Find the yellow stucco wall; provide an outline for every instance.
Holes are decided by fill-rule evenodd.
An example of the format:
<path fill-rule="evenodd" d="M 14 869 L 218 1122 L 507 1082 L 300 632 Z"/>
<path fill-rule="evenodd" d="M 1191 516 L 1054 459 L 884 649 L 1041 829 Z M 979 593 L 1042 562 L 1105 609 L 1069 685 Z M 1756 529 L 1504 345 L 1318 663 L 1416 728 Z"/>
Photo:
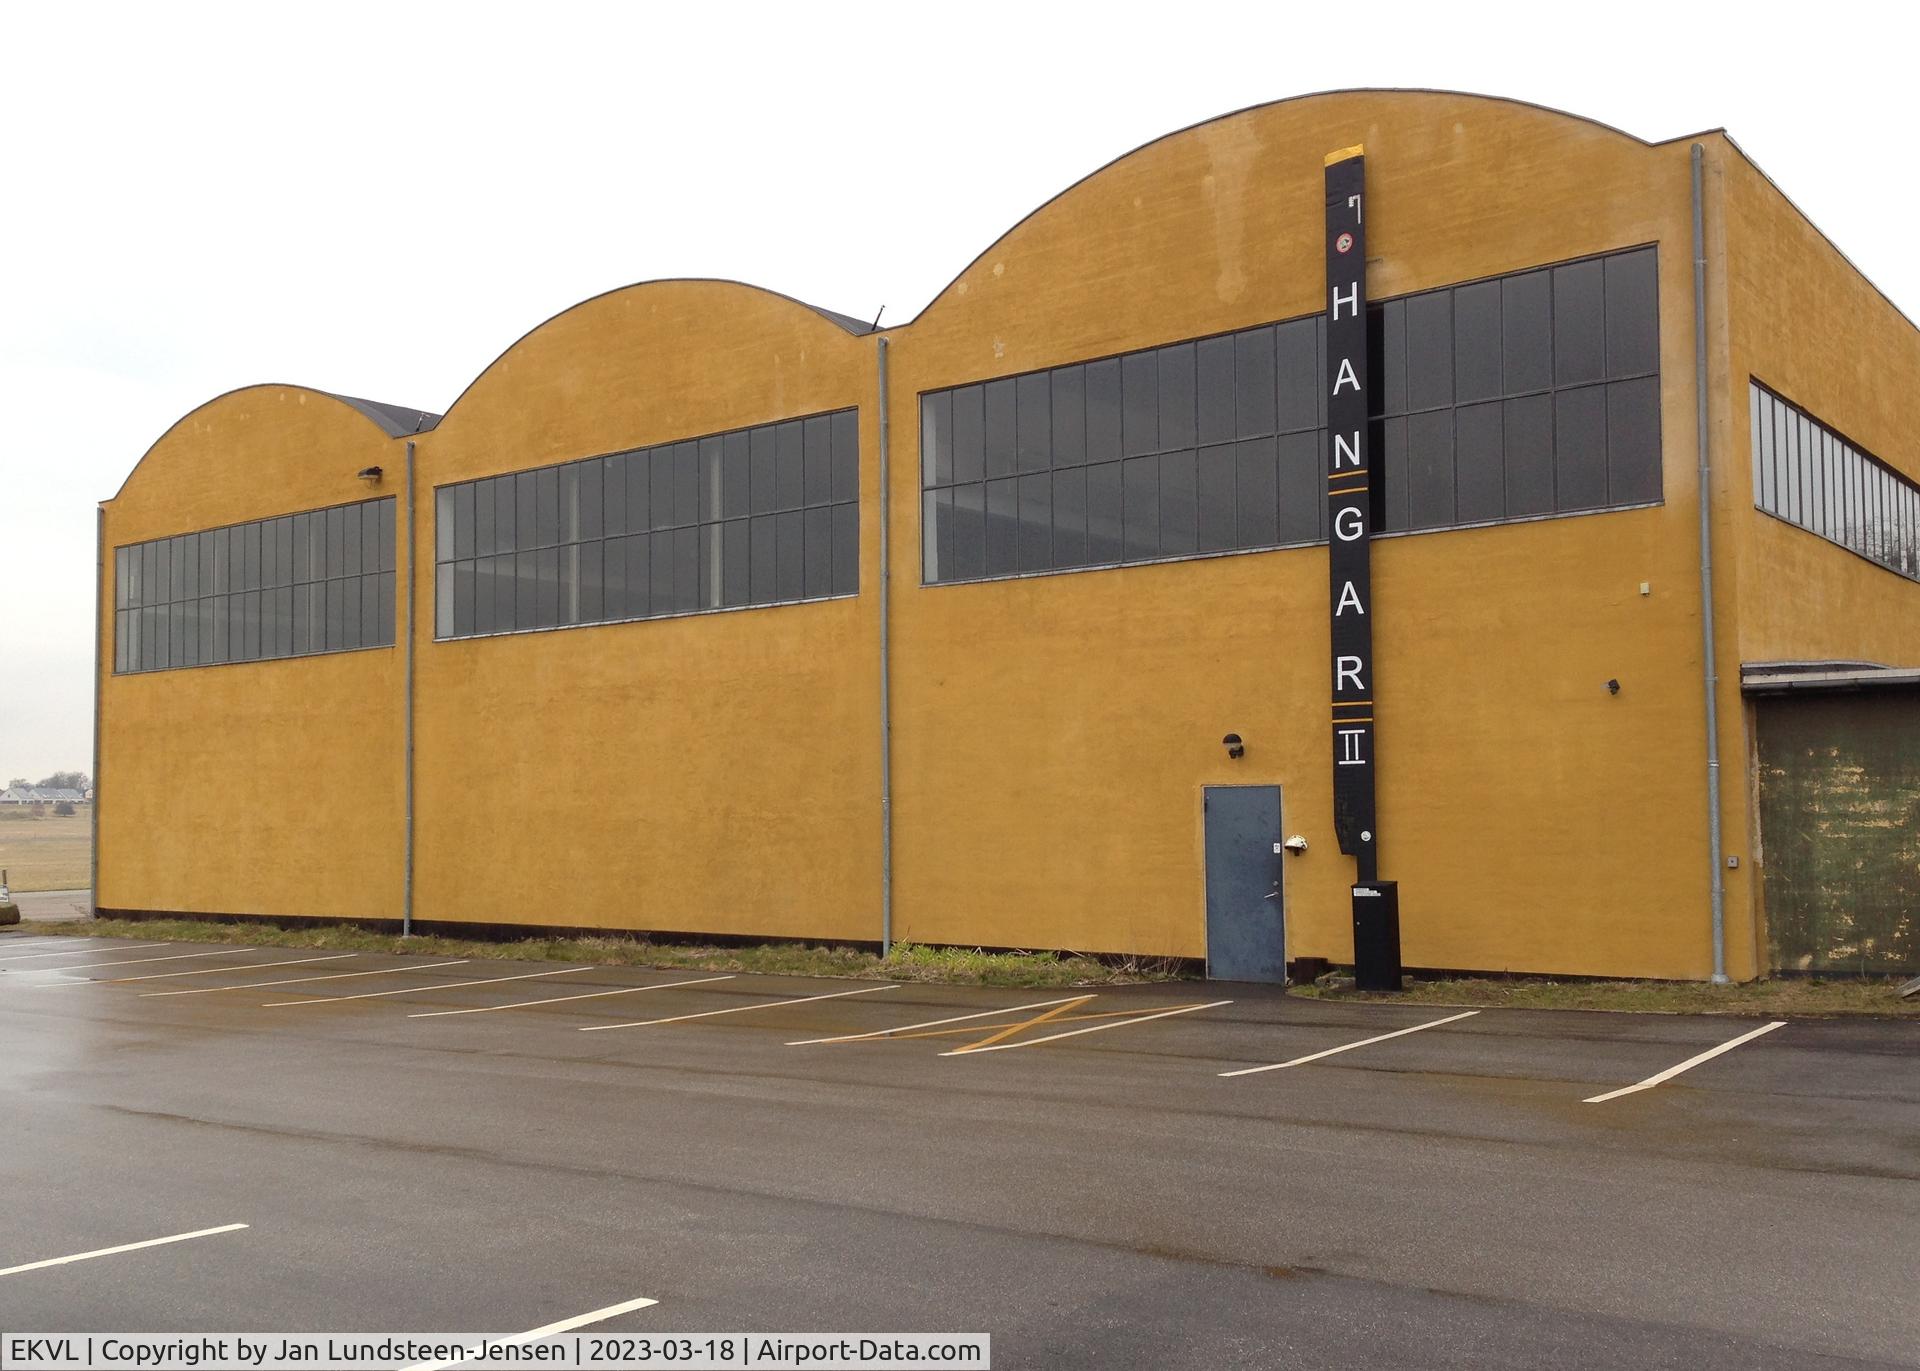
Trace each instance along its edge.
<path fill-rule="evenodd" d="M 908 940 L 1204 956 L 1203 786 L 1280 784 L 1284 827 L 1311 845 L 1284 865 L 1289 955 L 1349 959 L 1349 860 L 1331 833 L 1326 549 L 1292 549 L 966 585 L 920 585 L 919 393 L 1307 314 L 1322 307 L 1322 155 L 1364 142 L 1369 173 L 1369 294 L 1376 299 L 1651 242 L 1660 250 L 1664 502 L 1651 508 L 1378 539 L 1374 548 L 1382 876 L 1400 880 L 1404 957 L 1414 966 L 1699 977 L 1710 969 L 1697 525 L 1688 141 L 1651 146 L 1604 127 L 1514 102 L 1428 93 L 1351 92 L 1267 105 L 1158 140 L 1064 192 L 984 252 L 918 319 L 891 330 L 895 933 Z M 862 547 L 858 598 L 435 643 L 432 576 L 417 584 L 417 918 L 871 940 L 880 932 L 878 345 L 781 296 L 726 282 L 629 286 L 566 311 L 513 345 L 418 442 L 416 557 L 432 566 L 434 486 L 857 405 Z M 401 652 L 377 651 L 116 678 L 103 673 L 102 906 L 396 917 L 401 899 Z M 1831 302 L 1870 314 L 1872 348 L 1915 375 L 1914 336 L 1773 193 L 1723 137 L 1707 135 L 1707 198 L 1725 826 L 1750 835 L 1739 661 L 1834 654 L 1920 661 L 1908 584 L 1751 510 L 1745 438 L 1749 370 L 1910 472 L 1917 458 L 1890 387 Z M 105 508 L 111 545 L 360 498 L 359 466 L 403 467 L 402 443 L 328 396 L 269 386 L 228 395 L 181 421 Z M 1757 969 L 1761 916 L 1745 870 L 1728 874 L 1730 971 Z M 1776 571 L 1824 608 L 1795 611 Z M 1248 742 L 1237 763 L 1219 745 L 1229 730 Z"/>
<path fill-rule="evenodd" d="M 1731 616 L 1736 629 L 1733 662 L 1851 659 L 1920 667 L 1920 585 L 1754 507 L 1748 378 L 1756 378 L 1914 481 L 1920 479 L 1920 438 L 1912 419 L 1912 397 L 1920 388 L 1920 329 L 1882 296 L 1728 139 L 1718 138 L 1710 165 L 1725 227 L 1726 337 L 1719 342 L 1725 370 L 1721 423 L 1730 536 L 1723 544 L 1740 578 Z M 1750 878 L 1742 883 L 1747 919 L 1765 945 L 1765 846 L 1751 818 L 1741 832 L 1756 858 Z"/>
<path fill-rule="evenodd" d="M 96 903 L 108 909 L 397 918 L 401 912 L 402 653 L 393 648 L 115 676 L 112 671 L 112 551 L 116 546 L 396 493 L 398 448 L 377 425 L 335 397 L 295 386 L 258 386 L 227 394 L 188 414 L 158 441 L 103 511 L 108 574 L 99 588 L 102 609 L 99 888 Z M 372 491 L 355 476 L 370 464 L 385 467 L 389 479 Z"/>
<path fill-rule="evenodd" d="M 916 415 L 918 392 L 1310 313 L 1321 307 L 1323 154 L 1361 142 L 1368 152 L 1369 295 L 1374 299 L 1647 242 L 1660 246 L 1665 504 L 1658 508 L 1384 539 L 1374 549 L 1382 876 L 1400 879 L 1404 955 L 1410 965 L 1694 977 L 1710 970 L 1695 522 L 1689 171 L 1685 144 L 1653 147 L 1601 127 L 1511 102 L 1415 93 L 1348 93 L 1270 105 L 1156 141 L 1061 195 L 991 247 L 895 341 L 894 412 Z M 1309 853 L 1284 864 L 1290 954 L 1349 959 L 1351 861 L 1337 853 L 1331 826 L 1325 549 L 1305 549 L 921 590 L 916 556 L 895 562 L 897 901 L 903 937 L 1203 956 L 1202 785 L 1280 783 L 1285 829 L 1308 837 Z M 893 510 L 895 546 L 919 547 L 919 506 L 899 500 Z M 917 469 L 915 424 L 897 425 L 898 469 Z M 1218 740 L 1231 730 L 1248 740 L 1246 759 L 1229 763 Z"/>
<path fill-rule="evenodd" d="M 857 939 L 880 936 L 877 598 L 875 348 L 802 305 L 764 291 L 722 282 L 661 282 L 619 290 L 573 308 L 530 333 L 477 380 L 418 446 L 421 566 L 431 564 L 433 486 L 857 405 L 861 424 L 862 595 L 855 598 L 441 643 L 430 642 L 433 589 L 423 577 L 418 593 L 418 918 Z"/>

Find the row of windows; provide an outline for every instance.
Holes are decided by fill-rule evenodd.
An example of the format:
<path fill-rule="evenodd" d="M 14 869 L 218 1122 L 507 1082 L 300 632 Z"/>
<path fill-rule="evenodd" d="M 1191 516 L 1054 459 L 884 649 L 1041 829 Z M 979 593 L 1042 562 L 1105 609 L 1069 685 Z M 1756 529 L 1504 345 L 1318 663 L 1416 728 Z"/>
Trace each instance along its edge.
<path fill-rule="evenodd" d="M 436 492 L 436 635 L 442 638 L 612 621 L 849 595 L 858 591 L 858 412 L 847 410 L 444 487 Z"/>
<path fill-rule="evenodd" d="M 1755 505 L 1759 509 L 1819 535 L 1900 574 L 1920 580 L 1920 486 L 1883 465 L 1804 412 L 1760 385 L 1750 380 L 1750 411 Z"/>
<path fill-rule="evenodd" d="M 245 661 L 391 645 L 394 641 L 395 500 L 389 497 L 118 547 L 114 553 L 115 671 L 134 672 Z"/>
<path fill-rule="evenodd" d="M 291 586 L 213 596 L 115 611 L 115 671 L 135 672 L 261 660 L 394 645 L 395 637 L 395 575 L 390 571 Z"/>
<path fill-rule="evenodd" d="M 923 575 L 929 583 L 1311 542 L 1325 538 L 1324 445 L 1326 352 L 1324 315 L 927 394 L 922 397 Z M 1375 484 L 1377 526 L 1387 531 L 1442 527 L 1654 502 L 1661 498 L 1656 250 L 1644 248 L 1387 301 L 1370 309 L 1372 446 L 1385 478 Z"/>

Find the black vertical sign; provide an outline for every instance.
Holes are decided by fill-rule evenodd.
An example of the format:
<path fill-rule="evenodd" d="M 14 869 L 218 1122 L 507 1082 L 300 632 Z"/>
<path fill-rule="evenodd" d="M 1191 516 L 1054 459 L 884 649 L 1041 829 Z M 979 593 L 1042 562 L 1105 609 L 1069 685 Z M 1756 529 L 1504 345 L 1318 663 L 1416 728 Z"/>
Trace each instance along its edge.
<path fill-rule="evenodd" d="M 1364 149 L 1357 146 L 1329 154 L 1325 169 L 1326 210 L 1328 497 L 1330 540 L 1330 594 L 1334 820 L 1340 851 L 1356 857 L 1357 879 L 1365 884 L 1376 880 L 1374 679 L 1371 634 L 1370 543 L 1372 528 L 1367 402 L 1367 303 L 1365 291 Z"/>

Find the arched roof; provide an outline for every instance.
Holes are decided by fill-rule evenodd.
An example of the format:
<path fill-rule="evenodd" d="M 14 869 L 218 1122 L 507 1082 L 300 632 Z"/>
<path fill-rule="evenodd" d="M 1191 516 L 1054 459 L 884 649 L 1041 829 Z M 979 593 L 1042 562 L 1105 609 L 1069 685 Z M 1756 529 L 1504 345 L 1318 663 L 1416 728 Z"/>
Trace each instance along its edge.
<path fill-rule="evenodd" d="M 256 383 L 224 392 L 196 406 L 175 420 L 142 454 L 112 498 L 118 499 L 148 459 L 178 430 L 203 412 L 255 391 L 285 391 L 298 392 L 342 405 L 371 423 L 388 439 L 432 429 L 441 417 L 425 411 L 326 392 L 294 383 Z"/>
<path fill-rule="evenodd" d="M 1110 171 L 1133 158 L 1196 132 L 1284 107 L 1362 97 L 1444 101 L 1468 100 L 1551 116 L 1596 129 L 1647 148 L 1658 145 L 1599 120 L 1535 102 L 1506 97 L 1435 88 L 1353 87 L 1319 91 L 1262 102 L 1205 119 L 1156 137 L 1104 163 L 1051 196 L 1006 229 L 971 260 L 912 318 L 894 328 L 908 328 L 944 300 L 969 273 L 1021 230 Z"/>

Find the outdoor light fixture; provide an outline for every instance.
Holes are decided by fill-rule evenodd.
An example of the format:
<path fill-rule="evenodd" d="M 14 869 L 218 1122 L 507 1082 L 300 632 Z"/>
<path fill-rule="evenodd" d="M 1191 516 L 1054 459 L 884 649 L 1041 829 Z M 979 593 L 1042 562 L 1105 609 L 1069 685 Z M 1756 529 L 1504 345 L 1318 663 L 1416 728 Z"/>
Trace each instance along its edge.
<path fill-rule="evenodd" d="M 1245 753 L 1245 747 L 1241 738 L 1237 733 L 1228 733 L 1222 740 L 1230 759 L 1241 759 Z"/>
<path fill-rule="evenodd" d="M 1606 683 L 1606 689 L 1610 695 L 1618 695 L 1621 688 L 1620 682 L 1616 679 L 1609 679 Z"/>
<path fill-rule="evenodd" d="M 370 485 L 376 485 L 381 481 L 383 474 L 383 468 L 376 465 L 361 469 L 357 474 L 358 478 Z"/>

